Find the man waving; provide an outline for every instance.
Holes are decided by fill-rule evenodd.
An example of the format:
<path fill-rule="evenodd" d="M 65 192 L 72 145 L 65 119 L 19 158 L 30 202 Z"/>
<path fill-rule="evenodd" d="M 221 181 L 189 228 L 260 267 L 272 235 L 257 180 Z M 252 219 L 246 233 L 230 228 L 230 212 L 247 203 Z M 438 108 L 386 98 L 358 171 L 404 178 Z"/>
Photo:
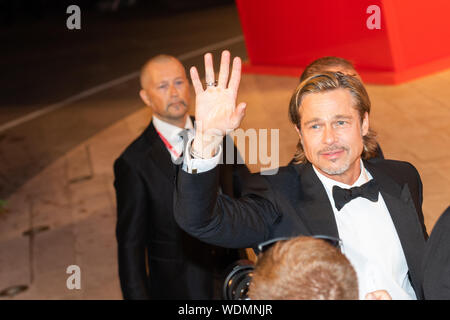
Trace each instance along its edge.
<path fill-rule="evenodd" d="M 314 75 L 301 82 L 293 93 L 289 108 L 289 117 L 296 129 L 301 142 L 295 163 L 280 168 L 275 175 L 255 175 L 247 182 L 241 198 L 233 199 L 218 193 L 218 171 L 216 166 L 222 153 L 220 143 L 222 136 L 238 127 L 244 115 L 246 103 L 236 104 L 242 61 L 234 57 L 231 73 L 229 77 L 230 52 L 223 51 L 218 80 L 216 86 L 211 54 L 205 54 L 205 69 L 206 89 L 201 85 L 196 67 L 191 68 L 191 75 L 196 95 L 196 113 L 197 129 L 195 137 L 187 145 L 187 154 L 182 170 L 178 170 L 174 199 L 174 212 L 177 223 L 190 234 L 208 243 L 229 247 L 256 247 L 258 243 L 277 237 L 303 235 L 324 235 L 341 238 L 344 252 L 358 273 L 360 298 L 376 290 L 385 290 L 395 299 L 414 299 L 423 297 L 421 283 L 421 264 L 424 245 L 427 237 L 422 210 L 422 183 L 417 171 L 410 163 L 373 158 L 377 144 L 369 129 L 370 100 L 362 83 L 357 78 L 337 72 L 326 72 Z"/>

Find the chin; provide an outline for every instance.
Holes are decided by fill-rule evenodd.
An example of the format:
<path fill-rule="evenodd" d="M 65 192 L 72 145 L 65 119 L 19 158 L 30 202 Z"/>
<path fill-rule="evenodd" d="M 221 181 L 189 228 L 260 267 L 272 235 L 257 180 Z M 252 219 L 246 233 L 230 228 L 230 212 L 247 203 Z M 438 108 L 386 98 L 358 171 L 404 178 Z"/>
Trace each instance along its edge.
<path fill-rule="evenodd" d="M 344 167 L 342 168 L 322 168 L 322 172 L 323 171 L 329 175 L 341 175 L 345 173 L 348 169 L 348 167 Z"/>
<path fill-rule="evenodd" d="M 342 164 L 330 165 L 324 166 L 326 165 L 323 165 L 319 167 L 321 170 L 329 175 L 340 175 L 344 173 L 349 169 L 350 165 L 349 163 L 344 163 Z"/>
<path fill-rule="evenodd" d="M 173 108 L 170 113 L 170 117 L 175 118 L 180 118 L 184 116 L 185 116 L 188 111 L 188 108 L 183 106 L 181 107 Z"/>
<path fill-rule="evenodd" d="M 175 112 L 169 112 L 171 113 L 167 116 L 170 118 L 179 120 L 180 119 L 184 117 L 187 113 L 187 108 L 183 108 L 183 109 L 178 110 Z"/>

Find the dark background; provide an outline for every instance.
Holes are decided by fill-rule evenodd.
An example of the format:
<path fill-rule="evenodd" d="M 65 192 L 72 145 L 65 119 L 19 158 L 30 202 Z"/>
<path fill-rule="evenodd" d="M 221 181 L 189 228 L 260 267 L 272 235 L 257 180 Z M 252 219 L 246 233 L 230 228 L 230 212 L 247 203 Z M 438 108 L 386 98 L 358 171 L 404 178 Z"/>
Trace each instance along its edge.
<path fill-rule="evenodd" d="M 0 127 L 20 118 L 59 102 L 89 89 L 137 71 L 153 55 L 164 53 L 178 56 L 218 42 L 242 35 L 238 14 L 234 1 L 226 0 L 185 0 L 120 1 L 117 7 L 113 8 L 114 1 L 60 1 L 54 0 L 12 1 L 0 0 Z M 117 87 L 111 88 L 5 130 L 0 130 L 0 199 L 6 199 L 24 183 L 66 152 L 103 129 L 144 106 L 138 98 L 139 87 L 137 77 Z M 77 4 L 81 11 L 81 30 L 70 30 L 66 28 L 67 6 Z M 228 47 L 232 53 L 246 59 L 245 45 L 243 41 Z M 187 68 L 193 65 L 201 66 L 203 56 L 199 55 L 182 61 Z"/>

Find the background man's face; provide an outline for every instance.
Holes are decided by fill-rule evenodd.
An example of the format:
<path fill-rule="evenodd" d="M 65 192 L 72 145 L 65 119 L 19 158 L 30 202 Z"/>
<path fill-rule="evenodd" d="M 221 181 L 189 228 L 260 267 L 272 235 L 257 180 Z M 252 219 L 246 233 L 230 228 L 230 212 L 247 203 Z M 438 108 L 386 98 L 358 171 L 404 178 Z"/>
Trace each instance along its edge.
<path fill-rule="evenodd" d="M 141 96 L 145 103 L 151 107 L 154 113 L 163 119 L 170 119 L 175 120 L 184 117 L 188 110 L 189 96 L 189 83 L 187 79 L 184 67 L 176 59 L 172 59 L 165 61 L 152 63 L 147 69 L 143 84 L 144 88 L 141 91 Z"/>
<path fill-rule="evenodd" d="M 327 176 L 336 180 L 336 176 L 348 174 L 351 172 L 359 172 L 359 161 L 363 148 L 363 135 L 367 134 L 369 125 L 367 112 L 361 125 L 359 113 L 353 106 L 354 102 L 350 93 L 344 89 L 337 89 L 322 93 L 310 94 L 304 97 L 300 107 L 301 117 L 301 126 L 300 135 L 306 158 L 322 173 Z"/>

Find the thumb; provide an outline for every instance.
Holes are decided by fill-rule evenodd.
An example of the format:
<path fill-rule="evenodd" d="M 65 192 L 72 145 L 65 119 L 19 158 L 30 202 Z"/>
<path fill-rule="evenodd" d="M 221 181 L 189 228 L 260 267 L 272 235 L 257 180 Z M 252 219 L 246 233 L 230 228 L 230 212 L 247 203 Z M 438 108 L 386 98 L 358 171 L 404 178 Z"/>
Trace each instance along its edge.
<path fill-rule="evenodd" d="M 246 103 L 243 102 L 238 105 L 233 113 L 232 118 L 233 124 L 236 126 L 234 127 L 238 127 L 244 116 L 245 115 Z"/>

